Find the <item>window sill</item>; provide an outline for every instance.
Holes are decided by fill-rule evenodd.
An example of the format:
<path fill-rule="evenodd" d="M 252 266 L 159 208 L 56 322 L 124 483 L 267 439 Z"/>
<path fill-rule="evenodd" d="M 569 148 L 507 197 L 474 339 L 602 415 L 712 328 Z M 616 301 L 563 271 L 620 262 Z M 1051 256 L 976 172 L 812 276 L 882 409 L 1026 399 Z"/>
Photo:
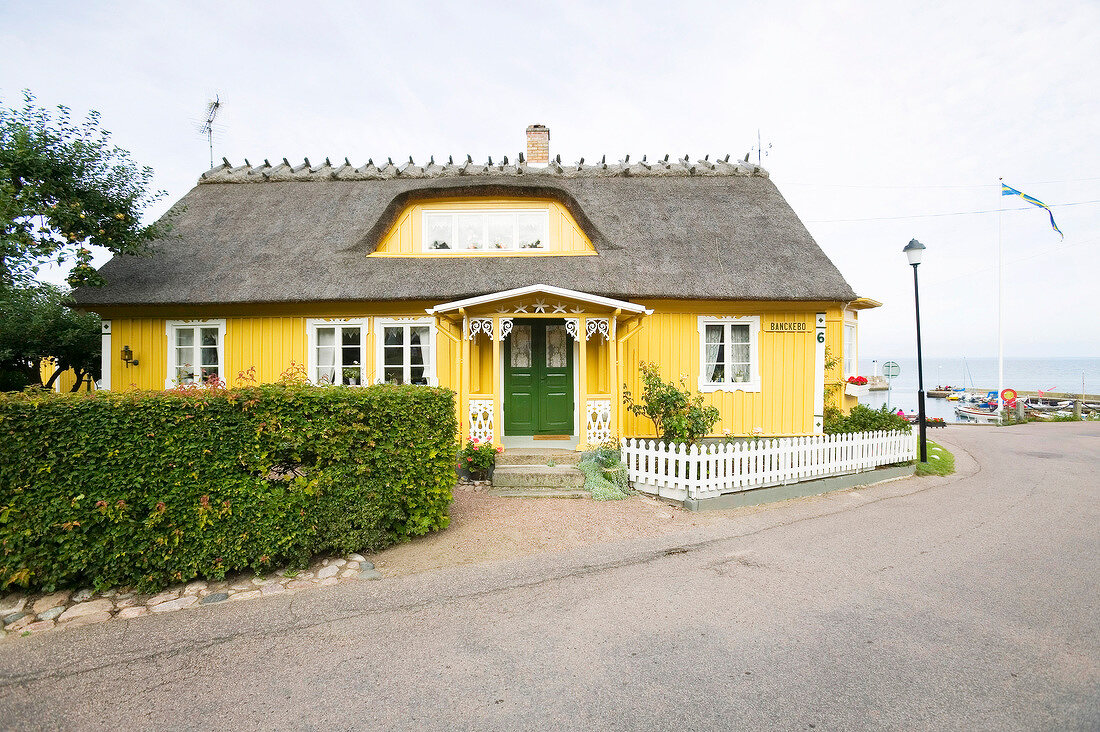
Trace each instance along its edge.
<path fill-rule="evenodd" d="M 698 390 L 702 393 L 727 392 L 733 392 L 758 393 L 762 391 L 760 383 L 756 382 L 711 383 L 701 382 Z"/>

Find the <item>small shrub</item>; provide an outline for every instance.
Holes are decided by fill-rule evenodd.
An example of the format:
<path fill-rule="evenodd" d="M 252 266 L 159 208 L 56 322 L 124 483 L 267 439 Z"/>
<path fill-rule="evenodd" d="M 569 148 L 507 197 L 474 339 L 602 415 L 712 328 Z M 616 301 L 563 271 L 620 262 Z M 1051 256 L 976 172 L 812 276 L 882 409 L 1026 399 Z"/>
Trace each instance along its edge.
<path fill-rule="evenodd" d="M 891 411 L 884 405 L 878 411 L 862 405 L 857 405 L 845 416 L 839 409 L 832 407 L 826 409 L 824 431 L 827 434 L 879 431 L 900 431 L 907 432 L 911 431 L 911 425 L 902 417 Z"/>
<path fill-rule="evenodd" d="M 678 384 L 662 380 L 657 365 L 643 362 L 640 366 L 643 385 L 642 404 L 637 404 L 624 383 L 623 402 L 633 415 L 646 417 L 652 421 L 658 434 L 667 442 L 696 444 L 709 433 L 721 416 L 717 407 L 705 406 L 702 394 L 693 394 L 682 377 Z"/>
<path fill-rule="evenodd" d="M 619 447 L 613 443 L 605 443 L 585 452 L 577 466 L 585 475 L 584 487 L 590 494 L 594 500 L 616 500 L 628 497 L 632 492 L 629 487 L 625 463 L 622 462 Z"/>
<path fill-rule="evenodd" d="M 458 455 L 459 465 L 468 471 L 473 480 L 483 480 L 487 479 L 490 469 L 495 465 L 496 455 L 504 451 L 502 447 L 494 447 L 491 442 L 481 442 L 476 438 L 471 436 L 464 447 L 460 450 Z"/>

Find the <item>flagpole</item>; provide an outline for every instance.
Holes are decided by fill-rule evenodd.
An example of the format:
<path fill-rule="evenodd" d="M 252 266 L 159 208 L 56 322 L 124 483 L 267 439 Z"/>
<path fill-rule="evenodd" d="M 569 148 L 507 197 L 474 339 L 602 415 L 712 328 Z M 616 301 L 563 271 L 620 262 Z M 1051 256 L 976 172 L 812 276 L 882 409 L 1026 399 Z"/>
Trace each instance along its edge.
<path fill-rule="evenodd" d="M 1003 253 L 1003 197 L 1002 192 L 1003 178 L 999 178 L 999 182 L 997 194 L 999 199 L 997 265 L 997 308 L 998 330 L 998 375 L 996 404 L 1000 407 L 1001 394 L 1004 389 L 1003 381 L 1004 337 L 1003 314 L 1004 280 Z M 1000 419 L 1000 409 L 998 409 L 998 419 Z"/>

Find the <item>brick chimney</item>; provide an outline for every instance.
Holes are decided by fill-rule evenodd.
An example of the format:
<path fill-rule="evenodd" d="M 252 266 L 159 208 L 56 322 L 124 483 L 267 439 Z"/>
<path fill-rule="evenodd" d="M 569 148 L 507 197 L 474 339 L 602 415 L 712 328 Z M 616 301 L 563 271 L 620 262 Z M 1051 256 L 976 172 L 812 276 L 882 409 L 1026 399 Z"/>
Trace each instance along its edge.
<path fill-rule="evenodd" d="M 534 124 L 526 127 L 527 151 L 527 164 L 532 165 L 546 166 L 549 162 L 549 146 L 550 132 L 547 126 L 539 124 Z"/>

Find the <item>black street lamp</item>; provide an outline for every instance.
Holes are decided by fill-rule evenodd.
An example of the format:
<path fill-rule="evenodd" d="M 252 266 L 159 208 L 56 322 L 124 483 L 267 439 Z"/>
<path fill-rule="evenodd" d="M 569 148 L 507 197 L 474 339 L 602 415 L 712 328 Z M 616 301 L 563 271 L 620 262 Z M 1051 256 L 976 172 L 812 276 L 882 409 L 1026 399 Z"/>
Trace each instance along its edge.
<path fill-rule="evenodd" d="M 916 321 L 918 385 L 919 461 L 926 464 L 927 456 L 925 397 L 923 382 L 919 300 L 919 292 L 917 271 L 925 246 L 914 238 L 903 248 L 909 263 L 913 268 Z"/>

